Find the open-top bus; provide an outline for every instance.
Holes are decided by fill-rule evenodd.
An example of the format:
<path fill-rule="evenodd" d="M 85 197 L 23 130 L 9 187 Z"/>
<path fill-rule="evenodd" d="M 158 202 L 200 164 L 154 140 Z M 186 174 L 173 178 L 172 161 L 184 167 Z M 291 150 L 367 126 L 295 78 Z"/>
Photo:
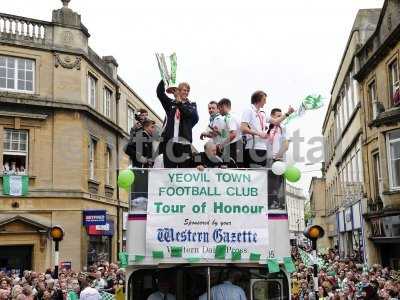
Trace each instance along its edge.
<path fill-rule="evenodd" d="M 257 300 L 282 299 L 290 299 L 290 283 L 289 276 L 283 265 L 283 259 L 290 257 L 288 218 L 286 209 L 284 181 L 281 176 L 274 176 L 270 170 L 263 169 L 247 170 L 233 170 L 211 169 L 201 172 L 196 169 L 134 169 L 135 181 L 131 195 L 127 234 L 127 252 L 129 256 L 129 264 L 126 270 L 127 285 L 126 296 L 130 300 L 165 299 L 189 300 L 194 299 L 212 299 L 213 288 L 229 279 L 230 275 L 235 274 L 234 285 L 240 287 L 247 299 Z M 167 288 L 171 298 L 148 298 L 161 289 L 166 277 L 168 281 Z M 267 260 L 273 261 L 278 269 L 272 270 L 268 267 Z M 223 244 L 223 256 L 219 257 L 221 250 L 220 244 Z M 221 230 L 222 224 L 231 223 Z M 188 203 L 199 203 L 189 207 Z M 242 253 L 235 255 L 236 250 Z M 251 214 L 251 210 L 259 215 Z M 253 245 L 256 240 L 258 245 Z"/>

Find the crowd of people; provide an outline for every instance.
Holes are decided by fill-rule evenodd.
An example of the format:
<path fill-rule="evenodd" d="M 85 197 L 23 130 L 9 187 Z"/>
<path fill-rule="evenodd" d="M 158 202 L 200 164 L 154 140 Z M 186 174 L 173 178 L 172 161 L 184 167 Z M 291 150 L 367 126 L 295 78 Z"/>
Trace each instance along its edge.
<path fill-rule="evenodd" d="M 18 274 L 15 270 L 8 272 L 0 271 L 0 300 L 86 300 L 115 299 L 120 300 L 124 299 L 123 292 L 125 281 L 125 271 L 113 263 L 103 262 L 96 265 L 91 266 L 84 272 L 76 272 L 67 269 L 63 269 L 58 272 L 58 276 L 55 276 L 53 270 L 49 269 L 44 273 L 25 270 L 22 274 Z M 120 294 L 120 298 L 115 296 Z"/>
<path fill-rule="evenodd" d="M 273 161 L 284 159 L 284 155 L 288 148 L 288 141 L 282 122 L 295 111 L 291 106 L 285 114 L 278 108 L 274 108 L 268 114 L 264 107 L 267 101 L 267 94 L 263 91 L 257 91 L 252 94 L 247 108 L 242 111 L 241 118 L 232 114 L 232 102 L 226 98 L 208 103 L 209 121 L 203 125 L 205 129 L 198 138 L 207 140 L 203 152 L 197 153 L 192 146 L 193 138 L 193 128 L 199 121 L 196 103 L 188 99 L 190 88 L 189 83 L 182 83 L 174 89 L 172 95 L 167 95 L 164 83 L 162 80 L 157 87 L 157 95 L 165 111 L 166 116 L 160 134 L 158 135 L 155 121 L 149 119 L 147 111 L 143 109 L 138 112 L 135 125 L 130 132 L 130 140 L 125 149 L 125 153 L 131 158 L 133 167 L 140 168 L 162 167 L 167 168 L 202 168 L 227 167 L 231 168 L 242 167 L 266 167 L 271 165 Z M 158 141 L 158 148 L 154 148 L 154 141 Z"/>
<path fill-rule="evenodd" d="M 375 264 L 370 267 L 354 259 L 340 259 L 338 252 L 331 248 L 327 253 L 321 256 L 318 271 L 318 282 L 319 286 L 318 295 L 318 299 L 330 300 L 369 299 L 376 299 L 391 300 L 400 299 L 400 272 L 387 267 Z M 297 271 L 292 274 L 292 299 L 306 300 L 307 299 L 316 299 L 313 284 L 313 266 L 308 265 L 300 255 L 301 250 L 294 246 L 291 252 L 296 264 Z"/>

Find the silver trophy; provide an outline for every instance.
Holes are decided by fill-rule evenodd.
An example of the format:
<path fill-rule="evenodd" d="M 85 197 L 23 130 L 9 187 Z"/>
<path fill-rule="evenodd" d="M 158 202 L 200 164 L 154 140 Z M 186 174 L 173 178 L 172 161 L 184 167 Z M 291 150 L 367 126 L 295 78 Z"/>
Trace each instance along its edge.
<path fill-rule="evenodd" d="M 177 62 L 177 57 L 175 53 L 169 56 L 170 62 L 170 70 L 168 70 L 168 67 L 166 62 L 165 55 L 162 53 L 156 53 L 156 56 L 160 73 L 166 87 L 166 92 L 172 94 L 174 94 L 177 88 L 176 78 Z"/>

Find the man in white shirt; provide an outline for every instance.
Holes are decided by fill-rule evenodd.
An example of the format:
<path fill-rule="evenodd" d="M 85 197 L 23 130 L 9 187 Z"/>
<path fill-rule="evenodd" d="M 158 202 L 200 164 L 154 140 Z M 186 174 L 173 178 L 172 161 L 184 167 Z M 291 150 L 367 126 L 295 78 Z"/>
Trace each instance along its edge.
<path fill-rule="evenodd" d="M 99 269 L 95 274 L 96 279 L 95 279 L 94 283 L 94 287 L 100 292 L 104 290 L 107 285 L 107 283 L 105 279 L 103 278 L 102 277 L 101 269 L 99 267 Z"/>
<path fill-rule="evenodd" d="M 218 134 L 219 132 L 222 128 L 220 127 L 224 124 L 218 109 L 218 103 L 215 101 L 210 101 L 208 104 L 208 111 L 210 116 L 208 125 L 205 131 L 201 133 L 200 138 L 202 140 L 206 137 L 210 138 L 215 143 L 213 144 L 218 144 L 221 139 L 220 135 Z"/>
<path fill-rule="evenodd" d="M 83 290 L 81 291 L 79 299 L 82 300 L 101 300 L 101 296 L 97 289 L 91 287 L 87 279 L 83 279 L 81 282 Z"/>
<path fill-rule="evenodd" d="M 241 275 L 240 271 L 236 270 L 230 270 L 228 276 L 228 280 L 211 288 L 211 299 L 216 300 L 247 300 L 245 293 L 242 288 L 234 284 L 240 280 Z M 208 300 L 207 293 L 205 293 L 199 297 L 199 300 Z"/>
<path fill-rule="evenodd" d="M 229 162 L 231 158 L 240 168 L 243 158 L 243 149 L 242 138 L 240 128 L 240 124 L 236 117 L 231 114 L 231 100 L 224 98 L 219 101 L 218 106 L 223 122 L 223 126 L 220 131 L 221 141 L 217 145 L 219 150 L 222 155 L 225 162 Z"/>
<path fill-rule="evenodd" d="M 267 167 L 267 163 L 268 159 L 267 154 L 267 140 L 269 136 L 267 129 L 268 129 L 267 124 L 271 123 L 275 125 L 279 124 L 295 110 L 290 105 L 288 112 L 280 117 L 272 118 L 267 116 L 263 108 L 266 103 L 267 95 L 264 91 L 255 91 L 251 98 L 251 106 L 243 112 L 240 129 L 241 128 L 242 133 L 246 135 L 245 158 L 245 166 L 249 168 L 260 167 Z"/>
<path fill-rule="evenodd" d="M 279 124 L 275 125 L 270 122 L 268 130 L 269 138 L 268 136 L 269 143 L 268 147 L 269 156 L 273 161 L 280 160 L 284 160 L 285 153 L 286 153 L 289 147 L 289 142 L 286 135 L 286 129 L 283 125 Z M 282 110 L 277 108 L 272 109 L 270 114 L 271 118 L 280 118 L 282 115 Z"/>
<path fill-rule="evenodd" d="M 275 124 L 270 123 L 268 130 L 269 137 L 268 138 L 268 153 L 269 161 L 268 168 L 274 162 L 280 160 L 284 160 L 286 151 L 288 150 L 289 145 L 289 141 L 287 140 L 285 128 L 280 124 Z M 285 210 L 284 184 L 284 180 L 283 176 L 276 175 L 271 172 L 268 172 L 268 191 L 269 195 L 268 200 L 268 208 L 271 210 Z M 282 115 L 282 111 L 278 108 L 272 109 L 270 114 L 271 118 L 280 118 Z"/>
<path fill-rule="evenodd" d="M 147 299 L 148 300 L 176 300 L 176 298 L 173 294 L 169 293 L 169 292 L 171 288 L 171 284 L 167 274 L 162 274 L 158 279 L 157 285 L 159 290 L 151 294 Z"/>

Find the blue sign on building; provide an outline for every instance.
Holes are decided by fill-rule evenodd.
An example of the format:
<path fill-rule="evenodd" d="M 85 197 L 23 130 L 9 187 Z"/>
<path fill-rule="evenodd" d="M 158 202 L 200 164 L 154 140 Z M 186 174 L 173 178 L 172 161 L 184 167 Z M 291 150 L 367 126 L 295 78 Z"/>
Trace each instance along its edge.
<path fill-rule="evenodd" d="M 106 210 L 86 210 L 84 211 L 83 212 L 83 225 L 87 226 L 92 225 L 106 225 Z"/>

